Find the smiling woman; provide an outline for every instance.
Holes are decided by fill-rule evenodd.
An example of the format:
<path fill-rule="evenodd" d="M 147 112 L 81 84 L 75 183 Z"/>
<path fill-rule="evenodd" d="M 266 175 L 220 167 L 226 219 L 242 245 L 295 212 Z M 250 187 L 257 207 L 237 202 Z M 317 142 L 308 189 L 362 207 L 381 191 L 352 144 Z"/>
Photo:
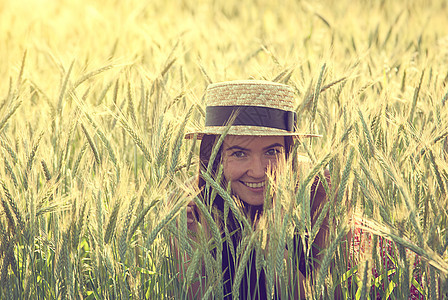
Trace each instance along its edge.
<path fill-rule="evenodd" d="M 264 203 L 269 197 L 271 204 L 276 197 L 271 192 L 266 196 L 269 179 L 287 166 L 294 144 L 302 138 L 318 136 L 313 134 L 303 134 L 296 132 L 296 114 L 293 109 L 294 105 L 294 92 L 289 86 L 268 81 L 231 81 L 213 84 L 208 87 L 206 94 L 207 103 L 205 129 L 200 132 L 186 134 L 186 139 L 195 137 L 201 140 L 200 152 L 201 172 L 206 171 L 211 160 L 213 178 L 225 189 L 229 186 L 233 200 L 246 216 L 252 229 L 257 231 L 258 222 L 265 211 Z M 221 256 L 215 252 L 222 247 L 217 247 L 211 251 L 222 259 L 222 294 L 225 299 L 239 298 L 264 299 L 281 297 L 276 286 L 273 290 L 267 287 L 269 281 L 264 269 L 259 266 L 260 260 L 256 258 L 259 254 L 248 245 L 243 243 L 243 232 L 247 232 L 247 228 L 238 220 L 221 195 L 208 191 L 204 176 L 199 176 L 200 199 L 204 203 L 213 203 L 215 219 L 219 220 L 223 242 Z M 304 296 L 303 279 L 307 272 L 302 241 L 298 238 L 294 238 L 295 245 L 292 250 L 296 266 L 291 279 L 293 290 L 287 297 L 297 299 Z M 310 196 L 311 215 L 312 218 L 327 198 L 318 179 L 312 185 Z M 197 236 L 198 223 L 202 223 L 201 227 L 208 226 L 202 220 L 201 212 L 192 201 L 187 208 L 187 220 L 190 231 Z M 324 247 L 326 219 L 315 241 L 319 248 Z M 197 292 L 201 284 L 200 280 L 189 289 L 194 295 L 199 296 Z M 250 259 L 244 260 L 241 253 L 250 252 Z M 289 254 L 286 242 L 282 247 L 285 256 Z M 219 144 L 219 137 L 226 132 L 223 142 Z M 246 274 L 236 281 L 240 270 Z"/>

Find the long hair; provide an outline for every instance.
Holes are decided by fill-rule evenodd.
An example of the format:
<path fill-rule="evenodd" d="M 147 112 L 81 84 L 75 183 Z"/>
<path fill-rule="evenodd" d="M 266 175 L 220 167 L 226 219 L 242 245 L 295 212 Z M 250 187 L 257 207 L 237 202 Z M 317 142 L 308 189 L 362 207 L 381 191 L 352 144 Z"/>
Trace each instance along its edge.
<path fill-rule="evenodd" d="M 226 231 L 232 235 L 229 237 L 225 237 L 223 232 L 223 251 L 222 260 L 223 282 L 224 293 L 225 299 L 232 299 L 232 286 L 236 267 L 234 263 L 235 259 L 231 253 L 236 253 L 236 249 L 241 240 L 241 234 L 242 230 L 241 226 L 231 211 L 229 211 L 228 216 L 226 220 L 222 220 L 221 224 L 226 224 Z M 240 298 L 246 298 L 249 293 L 250 298 L 267 299 L 264 270 L 259 274 L 254 271 L 250 272 L 249 280 L 244 275 L 240 287 Z M 201 170 L 206 170 L 210 160 L 211 154 L 216 144 L 217 136 L 211 135 L 205 135 L 202 140 L 200 147 L 200 166 Z M 263 205 L 253 206 L 241 200 L 242 208 L 246 215 L 253 222 L 256 216 L 263 214 Z M 216 195 L 213 205 L 216 209 L 219 218 L 223 218 L 224 214 L 224 200 L 220 195 Z M 221 163 L 222 146 L 212 164 L 212 175 L 215 179 Z M 294 141 L 292 137 L 285 137 L 285 158 L 287 159 L 294 145 Z M 198 186 L 204 201 L 207 201 L 206 196 L 211 194 L 205 192 L 206 182 L 200 175 Z M 256 270 L 255 263 L 255 251 L 253 251 L 251 257 L 247 263 L 246 270 Z M 233 251 L 228 247 L 234 247 Z M 228 242 L 230 237 L 231 245 Z"/>

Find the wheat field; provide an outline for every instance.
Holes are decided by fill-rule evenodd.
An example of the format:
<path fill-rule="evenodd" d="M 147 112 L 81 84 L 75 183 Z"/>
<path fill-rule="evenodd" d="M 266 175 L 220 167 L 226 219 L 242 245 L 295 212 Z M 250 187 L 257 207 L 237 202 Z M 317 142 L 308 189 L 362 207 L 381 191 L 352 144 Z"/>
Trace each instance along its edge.
<path fill-rule="evenodd" d="M 262 224 L 254 230 L 248 223 L 237 255 L 241 266 L 245 266 L 252 249 L 257 249 L 257 267 L 266 270 L 268 290 L 284 299 L 296 297 L 294 259 L 280 255 L 285 244 L 290 245 L 294 231 L 314 237 L 322 222 L 311 224 L 306 192 L 313 178 L 330 170 L 331 186 L 325 186 L 330 199 L 325 208 L 329 215 L 331 238 L 315 276 L 307 278 L 304 297 L 311 299 L 409 299 L 412 286 L 420 292 L 420 299 L 448 299 L 448 20 L 448 6 L 444 0 L 368 1 L 243 0 L 89 1 L 60 0 L 0 0 L 0 186 L 0 299 L 187 299 L 190 286 L 201 276 L 199 298 L 222 299 L 221 257 L 211 250 L 222 247 L 221 233 L 207 205 L 200 206 L 210 232 L 203 231 L 197 244 L 186 232 L 186 203 L 197 200 L 191 179 L 198 173 L 199 143 L 183 139 L 185 133 L 204 126 L 204 92 L 209 83 L 237 79 L 265 79 L 289 84 L 295 89 L 299 130 L 321 133 L 322 138 L 306 141 L 295 148 L 313 161 L 312 167 L 285 173 L 275 188 L 281 200 L 266 210 Z M 365 232 L 370 232 L 371 242 L 356 260 L 348 257 L 344 236 L 353 229 L 352 216 L 363 218 Z M 244 225 L 249 222 L 233 203 L 228 191 L 206 172 L 207 187 L 223 196 Z M 376 250 L 381 240 L 392 241 L 391 266 L 388 270 Z M 235 294 L 245 272 L 240 267 L 235 277 Z M 191 257 L 189 268 L 179 271 L 178 266 Z M 177 240 L 181 256 L 173 252 L 173 239 Z M 299 181 L 299 192 L 288 182 Z M 372 275 L 371 268 L 379 269 L 379 275 Z"/>

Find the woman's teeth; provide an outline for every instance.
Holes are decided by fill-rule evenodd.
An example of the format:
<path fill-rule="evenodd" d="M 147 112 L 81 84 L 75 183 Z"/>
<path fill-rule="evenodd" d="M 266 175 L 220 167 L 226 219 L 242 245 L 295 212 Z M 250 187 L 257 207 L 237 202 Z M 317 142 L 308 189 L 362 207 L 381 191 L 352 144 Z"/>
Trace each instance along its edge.
<path fill-rule="evenodd" d="M 262 182 L 255 183 L 249 182 L 245 182 L 241 181 L 243 184 L 251 188 L 258 188 L 263 187 L 265 186 L 265 182 L 264 181 Z"/>

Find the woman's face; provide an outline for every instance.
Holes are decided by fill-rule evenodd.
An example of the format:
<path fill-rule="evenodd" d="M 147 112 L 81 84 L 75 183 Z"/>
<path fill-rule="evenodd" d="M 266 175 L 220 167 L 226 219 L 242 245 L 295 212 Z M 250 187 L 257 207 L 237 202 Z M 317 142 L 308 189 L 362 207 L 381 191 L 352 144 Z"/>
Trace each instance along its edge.
<path fill-rule="evenodd" d="M 285 144 L 284 137 L 274 137 L 265 136 L 261 137 L 253 136 L 226 136 L 223 145 L 222 159 L 223 161 L 223 171 L 225 179 L 231 182 L 231 187 L 234 195 L 238 196 L 241 200 L 251 205 L 263 205 L 265 196 L 265 184 L 267 180 L 267 173 L 268 168 L 275 169 L 279 159 L 285 157 Z"/>

